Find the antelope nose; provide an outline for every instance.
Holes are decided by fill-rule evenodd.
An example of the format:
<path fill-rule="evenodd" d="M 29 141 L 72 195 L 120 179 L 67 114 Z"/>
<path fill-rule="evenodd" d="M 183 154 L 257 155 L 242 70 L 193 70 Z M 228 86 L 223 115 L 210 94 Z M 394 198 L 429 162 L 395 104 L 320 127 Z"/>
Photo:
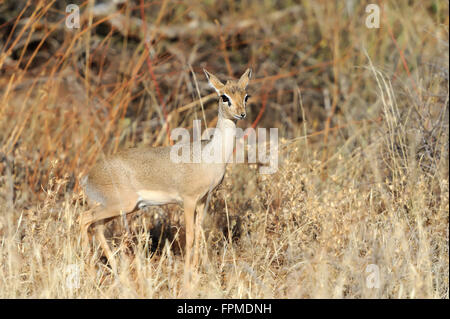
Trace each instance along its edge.
<path fill-rule="evenodd" d="M 246 116 L 246 113 L 241 113 L 241 117 L 243 120 Z"/>

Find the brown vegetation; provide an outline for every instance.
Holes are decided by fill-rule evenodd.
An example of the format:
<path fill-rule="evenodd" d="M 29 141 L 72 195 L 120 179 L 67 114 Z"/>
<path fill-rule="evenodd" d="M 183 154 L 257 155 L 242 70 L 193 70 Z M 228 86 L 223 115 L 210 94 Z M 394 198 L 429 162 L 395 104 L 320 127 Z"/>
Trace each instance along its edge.
<path fill-rule="evenodd" d="M 279 171 L 273 175 L 260 175 L 257 164 L 229 165 L 223 184 L 213 195 L 209 205 L 199 271 L 194 277 L 195 297 L 248 298 L 448 298 L 449 237 L 448 104 L 448 1 L 383 1 L 379 30 L 365 27 L 365 5 L 357 1 L 232 1 L 131 1 L 118 5 L 93 6 L 91 1 L 79 1 L 81 17 L 79 30 L 65 27 L 65 2 L 14 0 L 0 3 L 0 297 L 51 297 L 102 298 L 127 297 L 168 298 L 180 296 L 183 279 L 183 225 L 180 207 L 153 208 L 130 217 L 130 234 L 124 236 L 123 220 L 112 221 L 107 236 L 116 246 L 120 272 L 115 278 L 97 251 L 93 256 L 81 251 L 78 217 L 87 208 L 78 181 L 102 155 L 135 145 L 169 145 L 168 131 L 176 126 L 192 129 L 192 120 L 199 118 L 211 128 L 216 122 L 216 96 L 208 87 L 201 70 L 204 66 L 224 79 L 238 76 L 248 67 L 254 68 L 247 117 L 239 126 L 278 127 L 280 136 Z M 380 272 L 380 288 L 367 286 L 367 265 L 376 264 Z"/>

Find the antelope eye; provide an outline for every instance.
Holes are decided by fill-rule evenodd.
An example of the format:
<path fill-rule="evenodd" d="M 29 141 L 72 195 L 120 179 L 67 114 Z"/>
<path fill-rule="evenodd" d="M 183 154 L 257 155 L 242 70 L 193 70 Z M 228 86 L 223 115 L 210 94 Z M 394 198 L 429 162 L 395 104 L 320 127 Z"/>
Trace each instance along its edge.
<path fill-rule="evenodd" d="M 227 104 L 231 105 L 230 101 L 227 96 L 223 95 L 221 95 L 221 97 L 224 103 L 229 103 Z"/>
<path fill-rule="evenodd" d="M 245 103 L 247 103 L 247 102 L 250 97 L 249 95 L 246 95 L 244 99 Z"/>

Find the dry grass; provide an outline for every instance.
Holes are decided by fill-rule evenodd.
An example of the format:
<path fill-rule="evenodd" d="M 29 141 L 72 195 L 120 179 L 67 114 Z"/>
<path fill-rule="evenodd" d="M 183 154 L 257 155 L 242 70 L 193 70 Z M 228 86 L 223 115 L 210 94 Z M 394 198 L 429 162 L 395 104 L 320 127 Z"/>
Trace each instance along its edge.
<path fill-rule="evenodd" d="M 116 244 L 119 275 L 113 277 L 96 249 L 91 256 L 81 250 L 78 217 L 86 208 L 77 180 L 104 154 L 133 145 L 168 145 L 167 130 L 179 126 L 192 128 L 192 119 L 205 117 L 209 127 L 216 123 L 215 95 L 203 100 L 204 116 L 198 99 L 197 86 L 202 96 L 210 94 L 200 69 L 204 67 L 224 78 L 236 76 L 252 65 L 255 77 L 250 86 L 252 97 L 247 119 L 240 126 L 278 127 L 280 136 L 279 171 L 272 175 L 260 175 L 256 164 L 229 165 L 223 185 L 212 195 L 201 251 L 201 265 L 193 279 L 194 292 L 190 297 L 223 298 L 449 298 L 449 239 L 448 102 L 448 1 L 395 1 L 383 3 L 381 29 L 365 28 L 365 6 L 357 1 L 272 2 L 228 1 L 217 5 L 211 1 L 187 2 L 164 1 L 142 4 L 135 0 L 103 16 L 88 13 L 89 2 L 81 3 L 81 28 L 71 31 L 64 27 L 65 5 L 50 1 L 32 2 L 22 11 L 24 1 L 4 1 L 0 10 L 0 298 L 111 298 L 124 297 L 167 298 L 180 297 L 183 279 L 183 233 L 180 207 L 156 208 L 131 217 L 132 235 L 124 238 L 122 222 L 112 222 L 108 235 Z M 368 288 L 366 266 L 375 263 L 380 271 L 380 288 Z M 79 274 L 79 287 L 71 287 L 74 272 Z M 151 38 L 145 46 L 143 33 Z"/>

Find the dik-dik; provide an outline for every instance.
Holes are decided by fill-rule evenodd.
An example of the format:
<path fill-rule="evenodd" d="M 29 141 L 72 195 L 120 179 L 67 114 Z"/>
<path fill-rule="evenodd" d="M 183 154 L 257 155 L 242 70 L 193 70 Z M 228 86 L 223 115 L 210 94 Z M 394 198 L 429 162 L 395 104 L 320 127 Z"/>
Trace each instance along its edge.
<path fill-rule="evenodd" d="M 163 205 L 171 203 L 178 203 L 184 207 L 186 235 L 185 269 L 189 269 L 192 261 L 196 266 L 198 257 L 198 251 L 192 252 L 194 240 L 199 241 L 199 232 L 202 222 L 205 195 L 219 185 L 223 178 L 227 164 L 234 148 L 236 121 L 246 117 L 246 104 L 249 97 L 245 91 L 251 77 L 252 70 L 248 68 L 238 81 L 227 81 L 225 85 L 214 75 L 204 70 L 210 86 L 215 89 L 219 97 L 217 126 L 213 137 L 207 141 L 202 141 L 203 145 L 221 150 L 221 160 L 213 162 L 174 162 L 171 158 L 171 151 L 173 146 L 163 147 L 147 147 L 127 149 L 100 160 L 83 180 L 82 185 L 89 203 L 93 208 L 83 213 L 80 218 L 81 231 L 84 247 L 88 247 L 89 239 L 88 230 L 91 225 L 95 226 L 96 236 L 105 254 L 114 269 L 115 265 L 113 254 L 106 241 L 104 234 L 105 222 L 122 214 L 128 214 L 146 206 Z"/>

